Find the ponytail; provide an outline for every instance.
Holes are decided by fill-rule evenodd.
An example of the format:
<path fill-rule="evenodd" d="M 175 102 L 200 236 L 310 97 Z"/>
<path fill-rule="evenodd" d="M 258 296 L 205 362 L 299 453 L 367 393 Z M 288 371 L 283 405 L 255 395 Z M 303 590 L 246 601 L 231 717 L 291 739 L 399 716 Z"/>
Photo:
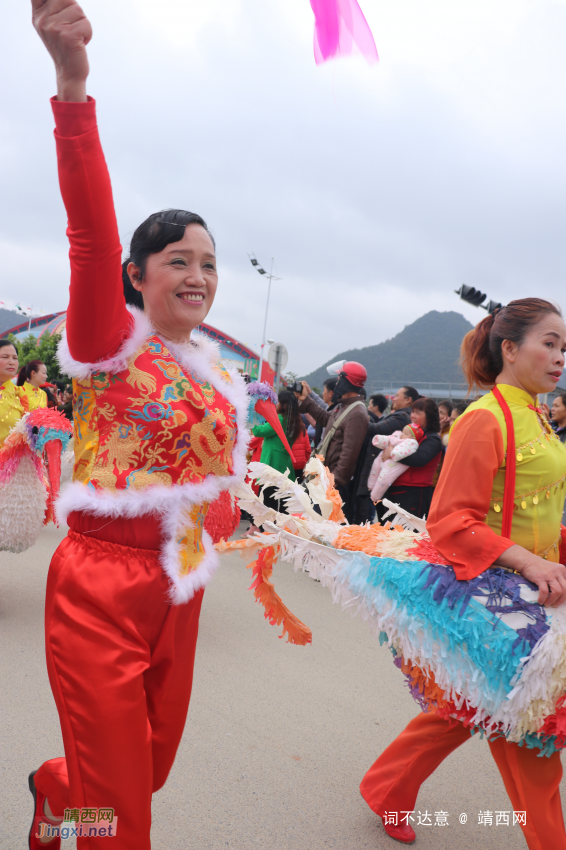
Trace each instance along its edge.
<path fill-rule="evenodd" d="M 37 359 L 29 361 L 26 365 L 21 367 L 18 374 L 17 382 L 17 386 L 23 386 L 25 382 L 30 380 L 32 372 L 37 372 L 40 366 L 45 365 L 43 361 Z"/>
<path fill-rule="evenodd" d="M 470 392 L 473 388 L 491 388 L 495 383 L 497 377 L 503 369 L 502 342 L 507 339 L 520 346 L 528 332 L 547 314 L 562 316 L 560 309 L 555 305 L 545 300 L 536 298 L 527 298 L 513 301 L 506 306 L 487 316 L 472 330 L 467 333 L 462 342 L 460 361 Z"/>

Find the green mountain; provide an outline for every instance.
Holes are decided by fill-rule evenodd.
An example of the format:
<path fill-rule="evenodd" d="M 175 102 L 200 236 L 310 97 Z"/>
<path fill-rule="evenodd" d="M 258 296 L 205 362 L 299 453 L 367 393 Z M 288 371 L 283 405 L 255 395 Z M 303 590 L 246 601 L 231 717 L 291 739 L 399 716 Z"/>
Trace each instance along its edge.
<path fill-rule="evenodd" d="M 328 374 L 326 366 L 342 359 L 355 360 L 363 364 L 368 372 L 367 388 L 370 392 L 389 382 L 404 384 L 423 382 L 464 383 L 464 377 L 458 362 L 460 347 L 463 337 L 473 326 L 459 313 L 452 311 L 443 312 L 431 311 L 404 328 L 393 338 L 378 344 L 337 354 L 319 368 L 304 378 L 312 386 L 321 387 Z"/>
<path fill-rule="evenodd" d="M 0 308 L 0 337 L 8 330 L 17 325 L 26 321 L 26 316 L 10 310 L 2 308 Z"/>

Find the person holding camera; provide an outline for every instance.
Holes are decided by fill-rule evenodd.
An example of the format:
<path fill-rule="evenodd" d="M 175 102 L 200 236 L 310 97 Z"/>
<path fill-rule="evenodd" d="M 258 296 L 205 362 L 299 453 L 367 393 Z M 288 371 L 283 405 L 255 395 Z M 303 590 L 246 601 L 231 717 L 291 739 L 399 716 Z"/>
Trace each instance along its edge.
<path fill-rule="evenodd" d="M 354 501 L 351 491 L 351 481 L 367 431 L 369 423 L 369 416 L 360 392 L 367 378 L 367 371 L 362 365 L 353 361 L 341 363 L 337 382 L 330 401 L 333 409 L 325 410 L 310 397 L 311 390 L 307 382 L 301 381 L 302 390 L 298 395 L 300 412 L 309 414 L 325 428 L 324 437 L 319 444 L 315 446 L 314 453 L 323 457 L 325 464 L 334 476 L 335 484 L 344 503 L 344 513 L 349 522 L 353 522 Z"/>

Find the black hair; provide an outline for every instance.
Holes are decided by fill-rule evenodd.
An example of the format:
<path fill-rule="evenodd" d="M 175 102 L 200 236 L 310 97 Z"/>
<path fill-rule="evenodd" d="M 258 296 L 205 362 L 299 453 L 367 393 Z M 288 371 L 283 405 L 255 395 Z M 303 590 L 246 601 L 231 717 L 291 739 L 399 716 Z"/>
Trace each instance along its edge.
<path fill-rule="evenodd" d="M 413 387 L 409 386 L 404 386 L 400 388 L 404 391 L 404 394 L 414 402 L 421 397 L 417 390 Z"/>
<path fill-rule="evenodd" d="M 373 406 L 378 408 L 381 414 L 385 411 L 388 405 L 388 400 L 384 395 L 380 394 L 372 394 L 369 400 L 372 402 Z"/>
<path fill-rule="evenodd" d="M 287 390 L 282 390 L 278 395 L 278 401 L 282 408 L 281 413 L 284 418 L 284 431 L 289 443 L 290 447 L 304 431 L 305 427 L 299 412 L 297 396 L 294 393 Z"/>
<path fill-rule="evenodd" d="M 0 342 L 0 348 L 2 348 L 8 346 L 13 346 L 16 351 L 17 354 L 19 352 L 15 343 L 8 339 L 1 339 Z"/>
<path fill-rule="evenodd" d="M 442 405 L 448 412 L 448 416 L 450 416 L 452 412 L 453 406 L 454 406 L 452 401 L 447 399 L 438 402 L 439 409 Z"/>
<path fill-rule="evenodd" d="M 432 399 L 424 397 L 420 397 L 413 404 L 412 409 L 425 411 L 426 418 L 426 430 L 427 432 L 431 431 L 435 433 L 440 433 L 440 422 L 439 411 L 437 403 Z"/>
<path fill-rule="evenodd" d="M 473 402 L 469 399 L 464 399 L 457 401 L 453 404 L 453 410 L 457 411 L 458 415 L 462 415 L 470 404 Z"/>
<path fill-rule="evenodd" d="M 197 224 L 204 228 L 216 249 L 215 240 L 203 218 L 197 214 L 183 210 L 173 209 L 166 209 L 151 215 L 137 227 L 131 239 L 129 256 L 122 264 L 122 276 L 124 292 L 126 303 L 137 307 L 143 310 L 144 306 L 142 293 L 135 289 L 127 272 L 128 263 L 132 263 L 140 269 L 142 281 L 145 275 L 147 259 L 151 254 L 160 253 L 169 244 L 180 241 L 184 236 L 186 225 Z"/>
<path fill-rule="evenodd" d="M 29 361 L 26 366 L 22 366 L 18 374 L 17 383 L 18 386 L 23 386 L 26 381 L 30 381 L 32 373 L 38 371 L 40 366 L 45 365 L 44 362 L 38 359 Z"/>
<path fill-rule="evenodd" d="M 367 392 L 365 388 L 363 387 L 359 388 L 356 388 L 359 394 L 364 401 L 367 397 Z"/>
<path fill-rule="evenodd" d="M 333 392 L 335 388 L 338 381 L 338 377 L 328 377 L 323 383 L 323 387 L 324 387 L 331 392 Z"/>

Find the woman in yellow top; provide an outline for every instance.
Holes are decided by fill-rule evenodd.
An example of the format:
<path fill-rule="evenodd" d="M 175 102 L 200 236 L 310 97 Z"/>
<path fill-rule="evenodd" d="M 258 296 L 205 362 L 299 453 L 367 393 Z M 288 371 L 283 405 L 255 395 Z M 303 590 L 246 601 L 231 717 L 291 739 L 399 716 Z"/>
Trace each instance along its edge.
<path fill-rule="evenodd" d="M 495 565 L 516 571 L 539 587 L 538 604 L 555 607 L 566 601 L 565 551 L 561 541 L 561 520 L 566 488 L 566 447 L 558 440 L 540 409 L 536 395 L 555 390 L 565 364 L 566 326 L 557 307 L 540 299 L 520 299 L 489 316 L 465 337 L 462 347 L 462 364 L 470 387 L 493 388 L 485 396 L 470 405 L 453 426 L 441 476 L 433 497 L 427 528 L 434 545 L 454 569 L 457 579 L 470 580 Z M 362 780 L 361 792 L 368 805 L 383 818 L 385 812 L 413 812 L 421 784 L 451 752 L 470 738 L 470 728 L 459 722 L 450 723 L 433 713 L 420 713 L 380 756 Z M 559 789 L 562 772 L 559 750 L 548 757 L 538 757 L 540 750 L 510 742 L 501 736 L 488 742 L 515 812 L 526 812 L 522 828 L 529 850 L 566 850 L 566 840 Z M 385 827 L 387 834 L 403 843 L 413 843 L 416 834 L 408 822 L 401 826 Z"/>
<path fill-rule="evenodd" d="M 47 395 L 41 387 L 47 380 L 47 369 L 44 363 L 39 360 L 32 360 L 20 370 L 18 377 L 17 384 L 25 393 L 29 402 L 29 411 L 39 408 L 46 408 L 48 402 Z"/>
<path fill-rule="evenodd" d="M 18 354 L 16 348 L 9 340 L 3 339 L 0 343 L 0 447 L 2 446 L 10 431 L 28 410 L 27 397 L 24 390 L 13 383 L 13 378 L 18 374 Z"/>

